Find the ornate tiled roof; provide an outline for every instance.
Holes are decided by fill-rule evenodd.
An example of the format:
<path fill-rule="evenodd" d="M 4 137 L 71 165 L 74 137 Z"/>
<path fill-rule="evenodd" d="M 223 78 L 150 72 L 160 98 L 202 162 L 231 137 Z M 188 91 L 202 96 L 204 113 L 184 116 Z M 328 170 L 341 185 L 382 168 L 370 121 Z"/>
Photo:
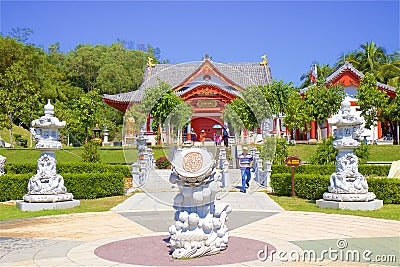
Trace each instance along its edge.
<path fill-rule="evenodd" d="M 143 81 L 138 90 L 126 93 L 116 94 L 118 95 L 103 95 L 103 99 L 106 100 L 116 102 L 124 102 L 128 101 L 140 102 L 144 95 L 144 90 L 158 85 L 160 79 L 161 80 L 166 82 L 175 88 L 196 72 L 202 65 L 205 61 L 195 62 L 179 64 L 157 64 L 152 67 L 147 67 L 144 74 Z M 214 68 L 240 88 L 244 89 L 249 86 L 256 85 L 264 85 L 272 82 L 272 79 L 269 66 L 260 65 L 258 62 L 252 63 L 216 63 L 206 59 Z M 235 95 L 240 94 L 231 87 L 220 85 L 222 89 Z M 182 89 L 186 91 L 187 87 Z"/>
<path fill-rule="evenodd" d="M 346 62 L 326 77 L 326 83 L 332 82 L 332 81 L 347 70 L 349 70 L 361 79 L 364 75 L 364 74 L 355 68 L 351 63 L 346 61 Z M 389 91 L 396 92 L 396 90 L 394 87 L 378 82 L 375 84 L 380 88 L 385 89 Z M 300 90 L 301 94 L 307 91 L 309 87 L 305 87 Z"/>
<path fill-rule="evenodd" d="M 115 102 L 139 102 L 142 100 L 144 94 L 143 90 L 135 90 L 137 91 L 132 91 L 130 92 L 117 94 L 113 95 L 105 94 L 103 95 L 103 99 L 106 99 Z"/>
<path fill-rule="evenodd" d="M 216 86 L 220 88 L 222 90 L 236 96 L 241 97 L 241 96 L 240 92 L 231 86 L 222 86 L 219 84 L 211 82 L 202 82 L 200 83 L 196 83 L 193 85 L 189 87 L 186 87 L 176 92 L 176 95 L 179 96 L 183 95 L 186 93 L 199 86 L 205 85 Z"/>

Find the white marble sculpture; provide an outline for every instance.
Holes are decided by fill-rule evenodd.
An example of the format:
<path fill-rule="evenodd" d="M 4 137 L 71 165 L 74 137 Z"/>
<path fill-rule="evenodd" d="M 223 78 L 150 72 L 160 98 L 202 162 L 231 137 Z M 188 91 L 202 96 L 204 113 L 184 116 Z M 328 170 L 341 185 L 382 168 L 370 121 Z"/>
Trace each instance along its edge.
<path fill-rule="evenodd" d="M 67 189 L 64 185 L 64 181 L 62 176 L 56 173 L 56 166 L 55 151 L 61 149 L 63 145 L 58 141 L 59 135 L 59 128 L 65 127 L 66 122 L 64 121 L 60 122 L 58 118 L 54 116 L 54 106 L 50 104 L 50 99 L 45 107 L 45 115 L 31 122 L 32 125 L 31 132 L 34 136 L 36 143 L 35 148 L 42 151 L 40 158 L 38 160 L 38 164 L 37 173 L 28 181 L 28 193 L 23 198 L 25 202 L 56 202 L 72 200 L 74 196 L 70 193 L 67 193 Z"/>
<path fill-rule="evenodd" d="M 330 184 L 327 192 L 323 194 L 323 200 L 343 201 L 347 202 L 356 201 L 370 201 L 375 199 L 375 194 L 371 192 L 368 192 L 368 186 L 367 181 L 363 175 L 358 172 L 358 158 L 354 153 L 354 149 L 360 146 L 361 126 L 364 122 L 363 118 L 357 115 L 355 111 L 351 111 L 350 102 L 343 101 L 339 113 L 328 120 L 329 124 L 337 127 L 334 131 L 334 137 L 336 138 L 333 142 L 333 146 L 337 148 L 339 152 L 336 158 L 337 163 L 336 170 L 337 171 L 330 176 Z"/>
<path fill-rule="evenodd" d="M 170 182 L 178 185 L 180 192 L 176 196 L 174 200 L 175 216 L 175 223 L 169 227 L 171 249 L 173 258 L 195 258 L 218 253 L 226 248 L 229 236 L 226 224 L 228 214 L 231 212 L 231 208 L 227 203 L 215 201 L 219 181 L 221 174 L 216 168 L 216 163 L 211 154 L 204 149 L 198 148 L 187 148 L 176 152 L 174 160 L 172 162 L 172 172 L 170 178 Z"/>
<path fill-rule="evenodd" d="M 5 164 L 6 160 L 6 157 L 5 157 L 1 155 L 0 156 L 0 176 L 1 176 L 5 174 L 4 169 Z"/>

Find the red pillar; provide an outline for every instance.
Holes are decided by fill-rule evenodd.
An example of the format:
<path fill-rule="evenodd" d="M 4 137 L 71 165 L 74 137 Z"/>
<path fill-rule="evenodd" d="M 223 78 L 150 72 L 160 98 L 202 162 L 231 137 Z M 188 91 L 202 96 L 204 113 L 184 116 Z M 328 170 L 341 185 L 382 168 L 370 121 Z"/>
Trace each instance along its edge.
<path fill-rule="evenodd" d="M 381 121 L 378 121 L 377 128 L 377 134 L 378 138 L 377 139 L 383 138 L 382 137 L 382 125 Z"/>
<path fill-rule="evenodd" d="M 316 139 L 316 121 L 312 121 L 311 124 L 310 139 Z"/>

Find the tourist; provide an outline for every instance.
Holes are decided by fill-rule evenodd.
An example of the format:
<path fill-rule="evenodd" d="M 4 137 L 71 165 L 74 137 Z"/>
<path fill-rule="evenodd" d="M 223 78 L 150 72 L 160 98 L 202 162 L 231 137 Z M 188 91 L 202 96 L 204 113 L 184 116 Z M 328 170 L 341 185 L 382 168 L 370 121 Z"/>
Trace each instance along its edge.
<path fill-rule="evenodd" d="M 222 135 L 220 135 L 218 134 L 217 138 L 217 142 L 218 146 L 220 146 L 222 141 L 223 141 Z"/>
<path fill-rule="evenodd" d="M 204 130 L 201 130 L 200 139 L 200 143 L 201 141 L 202 146 L 204 146 L 204 143 L 206 138 L 206 134 Z"/>
<path fill-rule="evenodd" d="M 239 163 L 241 172 L 242 180 L 242 187 L 240 191 L 241 192 L 246 193 L 246 188 L 248 188 L 251 177 L 251 169 L 253 165 L 253 157 L 250 153 L 249 155 L 247 147 L 243 147 L 243 151 L 239 156 Z"/>
<path fill-rule="evenodd" d="M 229 135 L 228 130 L 226 126 L 224 126 L 223 129 L 223 139 L 225 147 L 228 147 Z"/>
<path fill-rule="evenodd" d="M 197 134 L 196 133 L 192 127 L 191 132 L 191 136 L 192 146 L 194 146 Z"/>

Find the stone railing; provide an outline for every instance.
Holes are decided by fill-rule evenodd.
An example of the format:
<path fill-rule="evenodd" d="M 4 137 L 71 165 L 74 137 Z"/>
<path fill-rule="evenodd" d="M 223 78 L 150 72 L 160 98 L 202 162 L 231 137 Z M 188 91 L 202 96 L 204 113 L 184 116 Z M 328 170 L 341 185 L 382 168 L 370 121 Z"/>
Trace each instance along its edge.
<path fill-rule="evenodd" d="M 254 179 L 260 186 L 264 187 L 268 190 L 272 191 L 272 187 L 271 189 L 270 184 L 271 168 L 272 162 L 268 160 L 263 163 L 263 161 L 260 157 L 260 152 L 255 149 L 256 148 L 252 148 L 251 147 L 250 152 L 253 157 L 253 165 L 254 175 L 255 173 Z"/>
<path fill-rule="evenodd" d="M 153 153 L 151 148 L 146 147 L 142 150 L 139 151 L 138 156 L 138 160 L 132 164 L 132 169 L 133 187 L 141 187 L 145 185 L 147 181 L 151 171 L 152 170 L 154 169 L 154 153 Z"/>

